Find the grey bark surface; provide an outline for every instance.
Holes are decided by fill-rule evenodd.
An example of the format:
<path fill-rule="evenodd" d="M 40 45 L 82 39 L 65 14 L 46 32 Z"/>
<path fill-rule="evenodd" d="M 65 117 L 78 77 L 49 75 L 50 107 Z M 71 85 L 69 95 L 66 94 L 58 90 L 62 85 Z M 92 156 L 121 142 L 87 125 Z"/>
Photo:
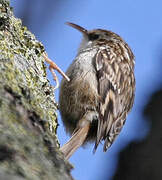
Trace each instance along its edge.
<path fill-rule="evenodd" d="M 70 174 L 71 166 L 68 162 L 64 161 L 62 153 L 59 150 L 59 144 L 56 136 L 57 124 L 56 104 L 54 100 L 53 88 L 50 85 L 46 75 L 46 68 L 44 64 L 44 60 L 42 57 L 42 52 L 44 52 L 44 48 L 42 44 L 35 39 L 34 35 L 29 32 L 26 27 L 22 26 L 21 20 L 14 17 L 13 13 L 8 0 L 0 0 L 0 180 L 6 180 L 10 179 L 15 180 L 20 180 L 24 179 L 29 180 L 71 180 L 72 178 Z"/>

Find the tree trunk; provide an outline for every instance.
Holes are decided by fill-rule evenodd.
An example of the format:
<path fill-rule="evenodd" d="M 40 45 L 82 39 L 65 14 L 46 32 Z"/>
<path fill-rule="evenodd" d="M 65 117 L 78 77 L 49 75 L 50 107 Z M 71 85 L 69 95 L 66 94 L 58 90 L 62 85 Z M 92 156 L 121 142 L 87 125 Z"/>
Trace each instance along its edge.
<path fill-rule="evenodd" d="M 57 124 L 56 105 L 54 99 L 53 90 L 48 81 L 46 75 L 46 71 L 42 54 L 44 51 L 43 45 L 35 39 L 34 35 L 29 32 L 26 27 L 22 26 L 21 20 L 14 17 L 8 0 L 0 0 L 0 180 L 18 180 L 22 179 L 39 180 L 71 180 L 72 178 L 70 174 L 71 166 L 69 163 L 64 161 L 63 156 L 59 150 L 59 144 L 56 135 Z"/>

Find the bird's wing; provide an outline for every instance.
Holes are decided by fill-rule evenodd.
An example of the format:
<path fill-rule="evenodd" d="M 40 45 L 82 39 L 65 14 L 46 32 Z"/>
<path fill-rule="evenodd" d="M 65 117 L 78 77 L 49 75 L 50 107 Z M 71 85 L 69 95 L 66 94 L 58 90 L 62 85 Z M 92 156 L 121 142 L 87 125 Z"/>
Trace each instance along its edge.
<path fill-rule="evenodd" d="M 104 147 L 105 152 L 109 146 L 110 147 L 114 140 L 121 130 L 123 126 L 128 112 L 131 108 L 133 103 L 134 95 L 134 86 L 135 82 L 134 78 L 133 69 L 134 65 L 128 63 L 134 60 L 134 56 L 130 53 L 122 55 L 122 52 L 116 47 L 113 52 L 112 46 L 111 48 L 106 48 L 98 51 L 95 57 L 95 66 L 97 74 L 98 84 L 98 91 L 100 98 L 98 113 L 99 111 L 99 117 L 97 135 L 94 150 L 96 150 L 98 145 L 101 140 L 105 140 Z"/>

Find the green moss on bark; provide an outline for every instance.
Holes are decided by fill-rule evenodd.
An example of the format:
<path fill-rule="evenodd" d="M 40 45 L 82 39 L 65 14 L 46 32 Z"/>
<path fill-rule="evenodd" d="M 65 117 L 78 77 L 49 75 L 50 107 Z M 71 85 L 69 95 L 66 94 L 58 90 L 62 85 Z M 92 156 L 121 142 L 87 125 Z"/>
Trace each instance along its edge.
<path fill-rule="evenodd" d="M 65 163 L 61 154 L 58 149 L 59 146 L 58 141 L 56 136 L 57 124 L 56 104 L 54 100 L 53 89 L 48 82 L 46 75 L 46 70 L 42 56 L 44 49 L 43 45 L 38 41 L 36 40 L 35 36 L 28 31 L 27 28 L 22 26 L 21 20 L 14 17 L 10 7 L 9 6 L 9 1 L 5 0 L 0 0 L 0 179 L 10 177 L 17 179 L 30 179 L 35 180 L 40 179 L 65 180 L 72 179 L 69 173 L 71 168 L 70 165 Z"/>

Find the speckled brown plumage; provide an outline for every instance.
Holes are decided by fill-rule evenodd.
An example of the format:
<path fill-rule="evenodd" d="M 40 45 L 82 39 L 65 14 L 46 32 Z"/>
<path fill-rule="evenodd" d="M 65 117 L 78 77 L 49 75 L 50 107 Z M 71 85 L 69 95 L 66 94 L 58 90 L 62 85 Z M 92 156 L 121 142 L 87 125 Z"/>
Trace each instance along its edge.
<path fill-rule="evenodd" d="M 120 132 L 125 122 L 128 113 L 133 105 L 135 88 L 134 67 L 134 56 L 131 50 L 121 37 L 110 31 L 99 29 L 88 31 L 77 25 L 70 23 L 68 24 L 82 32 L 84 37 L 77 55 L 75 59 L 67 70 L 67 76 L 71 79 L 70 83 L 63 79 L 61 83 L 59 103 L 60 103 L 60 111 L 66 130 L 73 135 L 73 140 L 68 141 L 67 145 L 62 147 L 62 150 L 67 158 L 71 156 L 71 154 L 66 153 L 69 146 L 72 147 L 78 137 L 83 137 L 83 134 L 78 130 L 86 127 L 87 133 L 82 140 L 79 145 L 81 145 L 88 141 L 95 141 L 95 145 L 94 150 L 96 150 L 99 143 L 104 139 L 104 146 L 103 150 L 106 151 L 110 146 Z M 76 149 L 74 146 L 72 150 Z"/>

